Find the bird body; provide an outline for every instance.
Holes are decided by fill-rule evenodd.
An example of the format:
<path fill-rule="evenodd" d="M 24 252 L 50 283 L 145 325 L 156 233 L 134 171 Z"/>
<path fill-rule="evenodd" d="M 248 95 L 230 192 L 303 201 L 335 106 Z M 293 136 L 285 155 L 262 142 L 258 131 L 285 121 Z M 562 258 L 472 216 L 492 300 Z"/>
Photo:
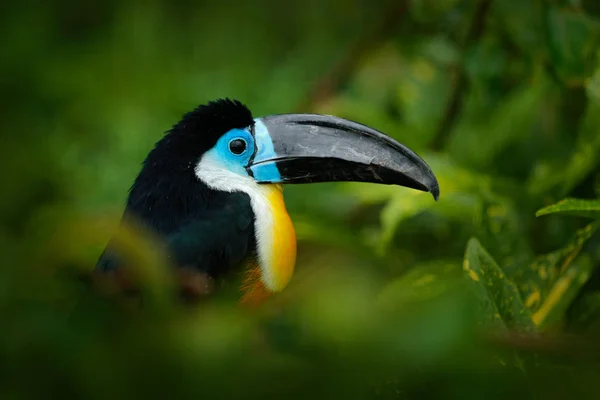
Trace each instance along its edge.
<path fill-rule="evenodd" d="M 150 151 L 130 190 L 123 219 L 133 219 L 143 228 L 158 236 L 166 247 L 169 258 L 175 266 L 193 268 L 218 280 L 241 267 L 245 272 L 242 301 L 255 303 L 273 293 L 284 289 L 292 277 L 296 259 L 296 238 L 293 225 L 284 203 L 283 184 L 335 181 L 358 181 L 401 185 L 431 192 L 437 200 L 439 189 L 435 177 L 427 165 L 416 154 L 384 134 L 362 125 L 336 117 L 306 114 L 283 114 L 254 119 L 245 105 L 233 100 L 220 100 L 199 107 L 184 116 Z M 111 240 L 97 263 L 98 271 L 112 271 L 124 267 L 126 263 Z"/>

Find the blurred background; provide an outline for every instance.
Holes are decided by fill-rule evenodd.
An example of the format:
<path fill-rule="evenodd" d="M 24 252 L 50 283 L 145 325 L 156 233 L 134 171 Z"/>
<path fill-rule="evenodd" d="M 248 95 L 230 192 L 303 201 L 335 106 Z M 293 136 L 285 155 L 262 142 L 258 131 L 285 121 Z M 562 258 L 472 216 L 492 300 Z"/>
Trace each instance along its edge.
<path fill-rule="evenodd" d="M 75 398 L 309 398 L 403 398 L 407 399 L 600 398 L 600 233 L 600 77 L 599 60 L 600 4 L 597 0 L 305 0 L 207 1 L 173 0 L 120 1 L 20 0 L 0 4 L 1 171 L 0 224 L 0 397 L 4 399 Z M 152 256 L 140 275 L 145 287 L 144 307 L 93 290 L 77 276 L 90 270 L 119 221 L 127 192 L 149 148 L 185 113 L 199 104 L 221 97 L 239 98 L 257 116 L 295 111 L 333 114 L 373 126 L 415 150 L 430 164 L 441 185 L 441 200 L 436 204 L 428 194 L 395 187 L 346 183 L 286 187 L 285 198 L 299 237 L 297 272 L 287 290 L 256 311 L 241 310 L 234 302 L 218 301 L 191 307 L 180 305 Z"/>

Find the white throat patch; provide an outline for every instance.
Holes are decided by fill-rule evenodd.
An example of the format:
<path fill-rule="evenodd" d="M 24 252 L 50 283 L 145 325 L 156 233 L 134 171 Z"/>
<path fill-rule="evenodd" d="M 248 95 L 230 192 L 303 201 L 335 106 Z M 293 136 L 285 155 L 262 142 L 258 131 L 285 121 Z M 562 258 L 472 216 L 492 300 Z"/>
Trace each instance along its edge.
<path fill-rule="evenodd" d="M 277 292 L 283 289 L 291 277 L 291 270 L 289 276 L 280 276 L 277 266 L 280 262 L 274 259 L 274 249 L 281 238 L 276 237 L 276 233 L 282 233 L 274 225 L 278 217 L 278 210 L 274 210 L 272 202 L 269 197 L 273 190 L 272 185 L 260 185 L 251 176 L 243 176 L 225 168 L 217 155 L 209 151 L 201 159 L 195 169 L 196 176 L 209 187 L 215 190 L 227 192 L 244 192 L 250 197 L 251 205 L 255 218 L 254 223 L 258 257 L 261 273 L 261 280 L 267 289 Z M 293 256 L 295 264 L 295 233 L 294 236 L 294 249 Z"/>

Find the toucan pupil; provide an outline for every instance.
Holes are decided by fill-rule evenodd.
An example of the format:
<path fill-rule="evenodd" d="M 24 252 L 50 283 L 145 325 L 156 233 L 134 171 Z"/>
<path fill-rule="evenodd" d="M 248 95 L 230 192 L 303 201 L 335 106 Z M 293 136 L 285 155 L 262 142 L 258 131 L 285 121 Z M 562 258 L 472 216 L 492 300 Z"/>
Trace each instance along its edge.
<path fill-rule="evenodd" d="M 246 147 L 246 142 L 242 139 L 234 139 L 236 140 L 232 140 L 229 144 L 229 148 L 232 153 L 237 155 L 241 154 L 245 151 Z"/>

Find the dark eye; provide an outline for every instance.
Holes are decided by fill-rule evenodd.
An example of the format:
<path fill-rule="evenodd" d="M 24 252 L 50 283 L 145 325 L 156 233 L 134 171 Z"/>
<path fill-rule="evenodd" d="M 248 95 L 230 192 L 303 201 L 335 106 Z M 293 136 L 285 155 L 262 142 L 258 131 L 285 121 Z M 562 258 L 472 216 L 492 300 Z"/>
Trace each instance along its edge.
<path fill-rule="evenodd" d="M 229 148 L 232 153 L 238 155 L 242 154 L 246 149 L 247 145 L 244 139 L 233 139 L 229 144 Z"/>

